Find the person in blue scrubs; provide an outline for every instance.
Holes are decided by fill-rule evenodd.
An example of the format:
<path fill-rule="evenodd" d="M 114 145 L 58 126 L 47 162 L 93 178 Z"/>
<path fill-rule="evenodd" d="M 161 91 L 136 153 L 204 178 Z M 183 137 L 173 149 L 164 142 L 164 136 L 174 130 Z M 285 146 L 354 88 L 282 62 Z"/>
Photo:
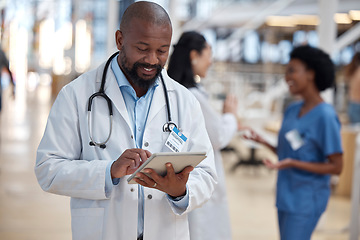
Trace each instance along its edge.
<path fill-rule="evenodd" d="M 264 164 L 271 169 L 278 169 L 276 204 L 278 211 L 278 220 L 281 240 L 309 240 L 321 215 L 325 211 L 330 195 L 330 174 L 341 174 L 343 161 L 342 156 L 342 148 L 340 132 L 340 122 L 332 105 L 325 103 L 320 94 L 321 91 L 333 86 L 335 77 L 334 66 L 328 54 L 319 49 L 308 46 L 301 46 L 295 48 L 290 55 L 290 60 L 286 69 L 285 79 L 291 94 L 300 96 L 302 100 L 290 104 L 285 111 L 281 128 L 279 132 L 277 147 L 273 147 L 263 138 L 251 130 L 251 134 L 245 138 L 251 139 L 267 146 L 277 153 L 279 162 L 274 163 L 269 160 L 264 160 Z"/>

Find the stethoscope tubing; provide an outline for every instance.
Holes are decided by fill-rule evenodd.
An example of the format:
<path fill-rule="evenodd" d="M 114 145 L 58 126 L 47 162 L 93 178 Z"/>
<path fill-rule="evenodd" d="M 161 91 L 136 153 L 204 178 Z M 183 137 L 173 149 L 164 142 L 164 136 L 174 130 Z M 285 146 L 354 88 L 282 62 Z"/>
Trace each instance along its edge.
<path fill-rule="evenodd" d="M 106 144 L 109 140 L 111 136 L 113 123 L 113 115 L 112 102 L 110 98 L 105 94 L 104 89 L 106 78 L 108 68 L 112 60 L 119 52 L 116 52 L 108 59 L 105 65 L 103 72 L 101 84 L 99 91 L 91 95 L 88 100 L 88 110 L 87 114 L 88 122 L 88 131 L 90 139 L 89 145 L 94 146 L 98 146 L 103 149 L 106 148 Z M 109 133 L 105 141 L 101 142 L 96 142 L 93 138 L 92 131 L 91 112 L 92 102 L 95 97 L 101 97 L 105 99 L 107 103 L 110 117 L 109 119 L 110 123 L 110 128 Z"/>
<path fill-rule="evenodd" d="M 110 127 L 109 133 L 107 139 L 103 142 L 97 142 L 93 140 L 92 135 L 91 129 L 92 127 L 90 113 L 91 115 L 91 111 L 88 111 L 88 122 L 89 134 L 90 140 L 89 144 L 92 146 L 99 146 L 101 148 L 106 148 L 106 144 L 109 140 L 111 136 L 112 131 L 113 119 L 113 115 L 110 115 L 109 121 Z"/>
<path fill-rule="evenodd" d="M 106 144 L 109 140 L 111 136 L 113 123 L 113 115 L 112 102 L 110 98 L 105 94 L 104 90 L 108 68 L 113 58 L 119 54 L 119 51 L 110 56 L 105 65 L 103 72 L 100 89 L 89 97 L 88 102 L 88 111 L 87 115 L 88 121 L 88 131 L 90 139 L 89 146 L 98 146 L 103 149 L 106 148 Z M 95 97 L 101 97 L 105 99 L 107 103 L 110 117 L 109 122 L 110 120 L 110 130 L 108 136 L 105 141 L 101 142 L 97 142 L 93 139 L 92 130 L 91 112 L 92 102 Z M 163 130 L 165 132 L 171 132 L 176 125 L 173 121 L 172 123 L 169 99 L 166 86 L 163 76 L 160 72 L 160 78 L 163 85 L 164 93 L 166 104 L 167 110 L 168 122 L 164 123 Z"/>
<path fill-rule="evenodd" d="M 166 103 L 168 119 L 168 122 L 164 124 L 163 128 L 163 132 L 171 132 L 174 127 L 176 127 L 176 124 L 172 122 L 171 115 L 169 100 L 168 94 L 167 92 L 167 88 L 165 84 L 165 82 L 161 73 L 160 72 L 160 76 L 163 86 L 165 99 Z"/>

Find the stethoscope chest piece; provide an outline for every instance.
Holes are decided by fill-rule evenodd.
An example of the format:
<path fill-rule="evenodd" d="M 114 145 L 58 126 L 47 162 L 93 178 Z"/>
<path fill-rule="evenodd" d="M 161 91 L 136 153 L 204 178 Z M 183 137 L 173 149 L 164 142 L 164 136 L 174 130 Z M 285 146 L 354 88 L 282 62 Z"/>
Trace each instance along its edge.
<path fill-rule="evenodd" d="M 163 126 L 163 132 L 170 132 L 175 128 L 173 127 L 177 127 L 175 123 L 168 121 L 170 122 L 165 123 Z"/>

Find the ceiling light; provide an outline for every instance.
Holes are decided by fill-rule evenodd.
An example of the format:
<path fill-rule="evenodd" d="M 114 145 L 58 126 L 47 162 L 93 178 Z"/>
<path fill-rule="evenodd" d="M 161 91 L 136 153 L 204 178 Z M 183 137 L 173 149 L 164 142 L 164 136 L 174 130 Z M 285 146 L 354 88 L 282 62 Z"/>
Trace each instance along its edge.
<path fill-rule="evenodd" d="M 268 16 L 266 20 L 266 24 L 269 26 L 289 27 L 294 27 L 295 25 L 294 18 L 290 16 Z"/>
<path fill-rule="evenodd" d="M 358 10 L 350 10 L 349 13 L 350 18 L 355 21 L 360 21 L 360 11 Z"/>
<path fill-rule="evenodd" d="M 297 25 L 318 25 L 319 23 L 319 17 L 315 15 L 293 15 L 295 19 Z"/>
<path fill-rule="evenodd" d="M 337 13 L 334 15 L 334 19 L 337 24 L 349 24 L 353 21 L 349 18 L 349 15 L 345 13 Z"/>

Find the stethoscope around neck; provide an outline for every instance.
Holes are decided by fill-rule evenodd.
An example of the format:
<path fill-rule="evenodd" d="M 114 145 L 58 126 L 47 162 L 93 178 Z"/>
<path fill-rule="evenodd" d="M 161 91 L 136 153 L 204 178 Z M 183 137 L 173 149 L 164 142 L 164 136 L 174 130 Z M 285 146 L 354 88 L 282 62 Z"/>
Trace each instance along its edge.
<path fill-rule="evenodd" d="M 108 59 L 106 63 L 103 71 L 101 85 L 99 91 L 91 95 L 88 100 L 88 111 L 87 115 L 88 121 L 88 128 L 90 140 L 89 145 L 92 146 L 97 146 L 103 149 L 106 149 L 106 144 L 109 140 L 111 136 L 112 130 L 113 120 L 113 116 L 112 101 L 106 94 L 104 90 L 106 79 L 107 71 L 110 64 L 113 58 L 117 56 L 119 52 L 116 52 Z M 110 128 L 109 133 L 105 141 L 101 142 L 97 142 L 93 139 L 92 128 L 91 113 L 91 109 L 93 98 L 100 97 L 106 100 L 109 112 L 109 120 Z M 161 73 L 160 74 L 160 78 L 163 85 L 165 99 L 166 103 L 167 111 L 168 122 L 163 125 L 163 132 L 171 132 L 176 125 L 172 120 L 171 116 L 169 100 L 166 87 L 165 82 Z"/>

